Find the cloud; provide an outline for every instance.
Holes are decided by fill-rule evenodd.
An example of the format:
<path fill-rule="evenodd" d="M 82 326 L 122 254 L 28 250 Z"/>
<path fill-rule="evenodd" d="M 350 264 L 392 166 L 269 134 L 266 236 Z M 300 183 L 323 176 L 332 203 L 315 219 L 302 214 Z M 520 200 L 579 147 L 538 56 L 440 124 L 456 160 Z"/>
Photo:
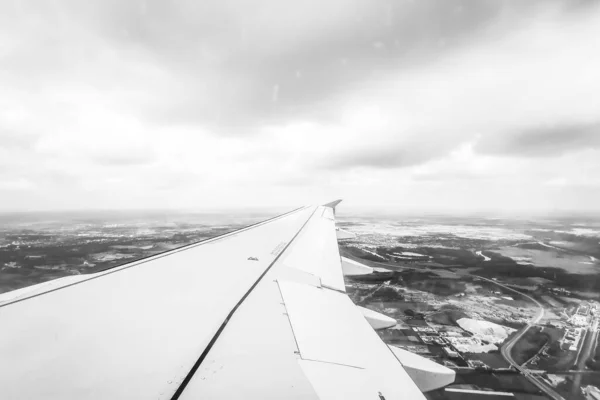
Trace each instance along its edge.
<path fill-rule="evenodd" d="M 120 154 L 117 152 L 113 152 L 95 155 L 92 160 L 97 163 L 102 165 L 113 166 L 123 166 L 144 165 L 149 164 L 155 161 L 155 159 L 152 154 L 145 152 L 141 152 L 120 152 Z"/>
<path fill-rule="evenodd" d="M 240 1 L 204 1 L 200 3 L 190 0 L 167 4 L 156 1 L 142 1 L 123 3 L 119 1 L 57 2 L 29 8 L 24 3 L 4 14 L 6 26 L 14 30 L 8 46 L 10 73 L 35 82 L 50 79 L 81 80 L 99 89 L 122 87 L 122 95 L 151 92 L 145 101 L 137 98 L 140 117 L 164 124 L 209 125 L 214 129 L 239 134 L 252 133 L 257 124 L 286 122 L 295 120 L 336 117 L 331 98 L 344 93 L 355 84 L 378 74 L 387 74 L 400 67 L 432 60 L 467 45 L 472 37 L 490 30 L 491 22 L 509 13 L 514 22 L 535 11 L 534 1 L 508 7 L 496 1 L 402 1 L 334 0 L 324 4 L 315 0 L 287 3 L 270 0 L 248 3 Z"/>
<path fill-rule="evenodd" d="M 600 12 L 593 3 L 552 1 L 511 2 L 450 0 L 401 1 L 335 0 L 327 2 L 229 1 L 128 2 L 113 1 L 9 3 L 0 5 L 0 171 L 0 195 L 29 181 L 30 198 L 14 193 L 4 197 L 4 207 L 78 207 L 83 204 L 113 207 L 195 207 L 238 202 L 261 204 L 293 205 L 310 200 L 313 195 L 367 203 L 370 193 L 379 193 L 389 204 L 434 206 L 444 203 L 435 189 L 460 197 L 455 207 L 477 207 L 480 201 L 516 206 L 547 200 L 550 178 L 573 180 L 579 165 L 589 177 L 600 167 L 593 157 L 597 140 L 592 128 L 600 111 L 600 57 L 595 49 L 600 45 Z M 518 189 L 523 192 L 518 202 L 508 202 L 504 196 Z M 483 195 L 491 181 L 497 188 L 498 199 Z M 557 196 L 552 200 L 573 206 L 575 197 Z M 600 194 L 586 197 L 586 204 L 600 204 Z M 402 195 L 408 189 L 415 198 Z"/>
<path fill-rule="evenodd" d="M 338 169 L 362 167 L 379 169 L 396 168 L 404 168 L 422 164 L 442 156 L 447 150 L 446 146 L 435 145 L 424 142 L 420 142 L 408 140 L 400 143 L 393 140 L 387 143 L 371 143 L 367 142 L 360 146 L 355 146 L 350 150 L 342 151 L 337 154 L 327 156 L 323 163 L 323 167 L 327 169 Z"/>
<path fill-rule="evenodd" d="M 5 191 L 14 191 L 27 190 L 33 188 L 33 183 L 22 178 L 17 179 L 12 179 L 4 180 L 0 181 L 0 190 Z"/>
<path fill-rule="evenodd" d="M 331 158 L 333 165 L 363 165 L 382 168 L 397 168 L 432 161 L 450 152 L 460 143 L 477 141 L 475 152 L 535 156 L 535 142 L 541 151 L 552 150 L 557 155 L 597 144 L 596 124 L 580 121 L 593 121 L 600 112 L 600 81 L 594 71 L 600 68 L 600 58 L 593 49 L 600 34 L 600 19 L 598 13 L 567 15 L 545 12 L 539 19 L 497 39 L 481 38 L 472 44 L 448 54 L 433 63 L 411 67 L 356 85 L 351 93 L 344 95 L 341 101 L 346 114 L 361 114 L 365 104 L 379 111 L 360 123 L 362 133 L 351 137 L 354 148 L 341 143 Z M 536 135 L 531 129 L 532 125 L 557 127 Z M 353 123 L 343 124 L 348 131 L 357 130 Z M 564 146 L 558 146 L 561 136 Z"/>
<path fill-rule="evenodd" d="M 30 149 L 34 147 L 40 135 L 29 134 L 25 133 L 17 133 L 13 131 L 7 130 L 2 130 L 0 127 L 0 142 L 4 148 L 9 149 Z"/>
<path fill-rule="evenodd" d="M 516 132 L 508 132 L 503 135 L 488 136 L 485 141 L 479 142 L 477 147 L 479 151 L 486 153 L 515 155 L 531 157 L 550 157 L 563 154 L 577 150 L 589 148 L 598 148 L 600 144 L 600 122 L 590 123 L 569 124 L 549 126 L 540 126 Z"/>

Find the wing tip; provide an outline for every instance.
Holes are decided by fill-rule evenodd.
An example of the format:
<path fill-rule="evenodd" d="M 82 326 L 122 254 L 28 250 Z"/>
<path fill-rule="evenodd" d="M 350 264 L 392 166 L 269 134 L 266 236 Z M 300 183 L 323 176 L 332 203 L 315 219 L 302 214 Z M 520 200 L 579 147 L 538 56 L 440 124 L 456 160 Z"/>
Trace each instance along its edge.
<path fill-rule="evenodd" d="M 333 201 L 323 205 L 325 207 L 329 207 L 334 209 L 335 211 L 335 208 L 338 204 L 342 202 L 342 199 L 338 199 L 338 200 Z"/>

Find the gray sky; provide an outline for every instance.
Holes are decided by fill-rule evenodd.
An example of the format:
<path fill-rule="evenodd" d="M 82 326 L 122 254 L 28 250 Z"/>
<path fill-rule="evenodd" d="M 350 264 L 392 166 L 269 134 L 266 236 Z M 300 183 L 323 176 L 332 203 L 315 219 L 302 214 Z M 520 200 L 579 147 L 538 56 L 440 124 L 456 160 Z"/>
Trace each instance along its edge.
<path fill-rule="evenodd" d="M 119 208 L 218 208 L 290 206 L 344 198 L 347 206 L 415 211 L 546 210 L 600 210 L 600 9 L 597 1 L 403 0 L 254 1 L 232 0 L 125 1 L 121 0 L 26 1 L 8 0 L 0 2 L 0 210 Z"/>

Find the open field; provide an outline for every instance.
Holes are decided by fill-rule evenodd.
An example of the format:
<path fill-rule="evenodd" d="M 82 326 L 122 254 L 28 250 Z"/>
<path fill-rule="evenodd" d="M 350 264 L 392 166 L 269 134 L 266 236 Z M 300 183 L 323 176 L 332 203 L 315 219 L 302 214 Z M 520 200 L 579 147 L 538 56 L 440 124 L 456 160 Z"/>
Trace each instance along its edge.
<path fill-rule="evenodd" d="M 564 329 L 544 327 L 541 335 L 548 338 L 548 342 L 546 342 L 547 348 L 544 354 L 540 356 L 536 363 L 527 365 L 530 369 L 540 369 L 548 371 L 565 371 L 570 369 L 575 361 L 578 352 L 568 350 L 567 346 L 563 346 L 558 342 L 564 337 Z"/>
<path fill-rule="evenodd" d="M 465 353 L 464 355 L 466 359 L 473 360 L 479 360 L 485 363 L 492 368 L 507 368 L 511 365 L 501 356 L 500 352 L 492 352 L 488 353 Z"/>
<path fill-rule="evenodd" d="M 468 317 L 467 314 L 460 310 L 454 310 L 450 309 L 448 310 L 442 310 L 439 312 L 432 314 L 428 317 L 428 321 L 438 324 L 447 325 L 458 325 L 457 321 L 462 318 Z"/>
<path fill-rule="evenodd" d="M 553 297 L 552 297 L 548 295 L 544 295 L 540 297 L 545 303 L 554 308 L 559 308 L 564 306 L 563 304 Z"/>
<path fill-rule="evenodd" d="M 563 374 L 559 374 L 558 376 L 561 381 L 556 387 L 556 391 L 569 400 L 587 400 L 581 392 L 581 387 L 585 387 L 589 385 L 600 387 L 600 372 L 585 372 L 581 373 L 573 372 Z M 578 387 L 574 387 L 575 380 L 579 380 Z"/>
<path fill-rule="evenodd" d="M 530 359 L 539 352 L 542 347 L 549 341 L 549 335 L 543 333 L 541 327 L 533 327 L 527 331 L 519 341 L 513 346 L 511 354 L 516 363 L 521 365 Z"/>
<path fill-rule="evenodd" d="M 539 390 L 536 386 L 532 385 L 526 378 L 516 372 L 498 373 L 494 373 L 483 371 L 460 371 L 457 375 L 455 382 L 455 385 L 460 384 L 471 384 L 483 388 L 501 391 L 517 392 L 533 394 L 538 394 Z"/>
<path fill-rule="evenodd" d="M 594 274 L 600 272 L 600 266 L 591 261 L 590 257 L 586 255 L 572 254 L 569 252 L 544 248 L 543 250 L 533 249 L 528 249 L 512 246 L 505 246 L 499 248 L 498 252 L 503 256 L 511 258 L 519 264 L 523 264 L 536 266 L 560 268 L 570 273 L 583 274 Z"/>

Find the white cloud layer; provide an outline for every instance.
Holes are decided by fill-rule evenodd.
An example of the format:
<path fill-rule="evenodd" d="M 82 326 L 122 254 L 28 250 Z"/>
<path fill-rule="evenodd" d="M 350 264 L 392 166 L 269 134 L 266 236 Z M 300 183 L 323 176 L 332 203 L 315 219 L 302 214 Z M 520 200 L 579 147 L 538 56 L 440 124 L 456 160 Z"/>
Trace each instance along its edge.
<path fill-rule="evenodd" d="M 352 206 L 416 211 L 541 210 L 600 210 L 600 41 L 600 9 L 595 4 L 573 7 L 567 2 L 468 2 L 464 1 L 382 2 L 342 0 L 326 4 L 306 1 L 289 8 L 269 0 L 249 8 L 242 2 L 177 2 L 168 6 L 150 1 L 124 5 L 120 2 L 41 2 L 36 6 L 18 1 L 0 4 L 0 210 L 111 208 L 208 208 L 292 206 L 343 197 Z"/>

